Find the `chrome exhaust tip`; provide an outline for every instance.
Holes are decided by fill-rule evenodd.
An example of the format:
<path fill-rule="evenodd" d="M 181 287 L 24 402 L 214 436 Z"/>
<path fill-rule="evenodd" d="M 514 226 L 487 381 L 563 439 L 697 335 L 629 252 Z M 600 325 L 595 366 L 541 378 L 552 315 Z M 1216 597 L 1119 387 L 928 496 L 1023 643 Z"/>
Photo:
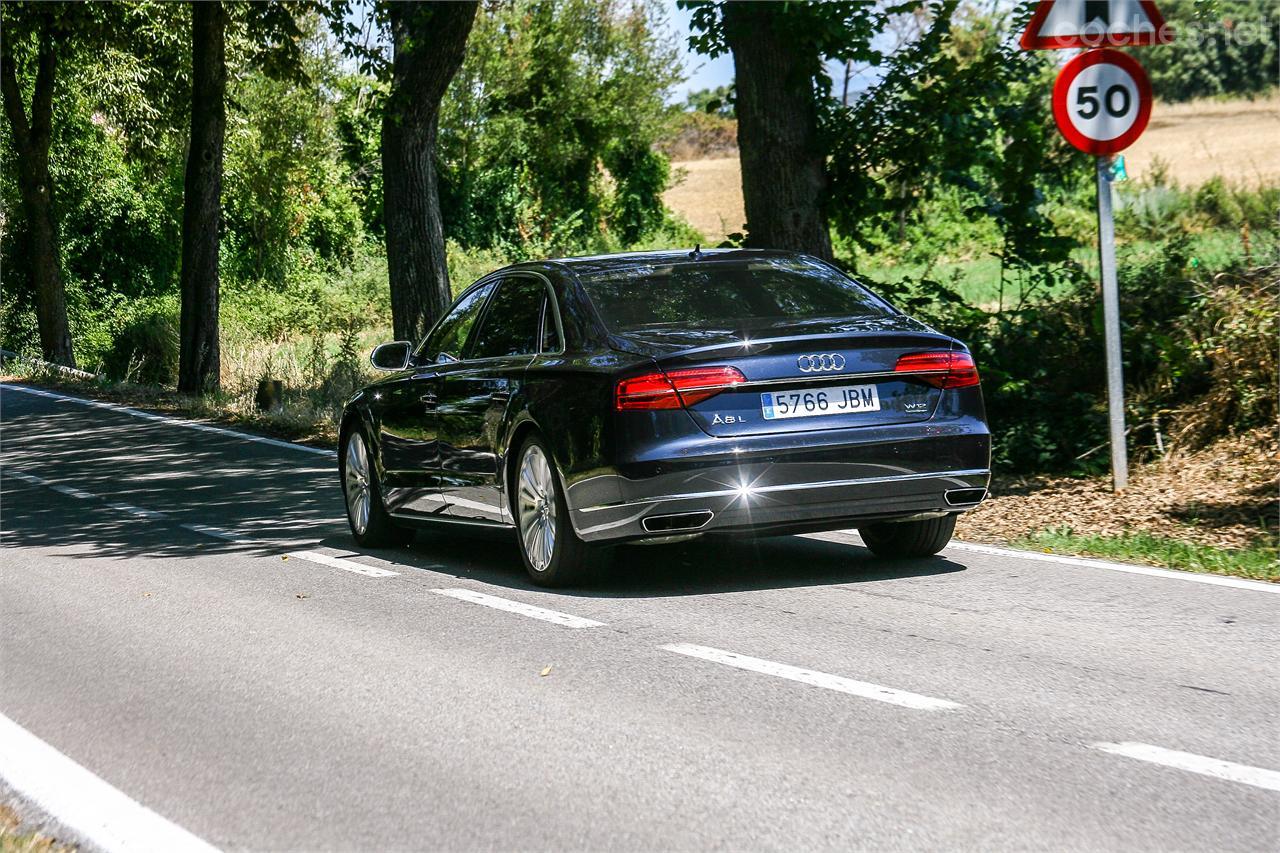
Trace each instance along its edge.
<path fill-rule="evenodd" d="M 650 516 L 642 520 L 642 527 L 646 532 L 657 533 L 676 533 L 701 529 L 712 520 L 714 513 L 709 510 L 702 510 L 675 514 Z"/>
<path fill-rule="evenodd" d="M 963 506 L 974 505 L 982 501 L 986 496 L 987 490 L 984 488 L 968 488 L 964 489 L 955 489 L 946 491 L 944 495 L 946 502 L 952 506 Z"/>

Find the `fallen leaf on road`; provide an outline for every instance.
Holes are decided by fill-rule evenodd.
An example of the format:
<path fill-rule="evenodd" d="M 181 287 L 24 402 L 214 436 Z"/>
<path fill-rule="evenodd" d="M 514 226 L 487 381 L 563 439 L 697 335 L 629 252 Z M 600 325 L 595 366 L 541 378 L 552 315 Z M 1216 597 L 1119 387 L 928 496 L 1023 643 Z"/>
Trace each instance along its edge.
<path fill-rule="evenodd" d="M 286 555 L 282 555 L 281 557 L 282 561 L 286 561 L 290 558 Z"/>
<path fill-rule="evenodd" d="M 147 592 L 142 593 L 143 597 L 151 597 L 153 593 Z"/>
<path fill-rule="evenodd" d="M 552 670 L 552 666 L 548 666 L 540 672 L 540 676 L 544 677 L 549 675 Z"/>
<path fill-rule="evenodd" d="M 309 598 L 309 595 L 305 593 L 297 593 L 296 598 L 300 599 L 304 599 Z"/>

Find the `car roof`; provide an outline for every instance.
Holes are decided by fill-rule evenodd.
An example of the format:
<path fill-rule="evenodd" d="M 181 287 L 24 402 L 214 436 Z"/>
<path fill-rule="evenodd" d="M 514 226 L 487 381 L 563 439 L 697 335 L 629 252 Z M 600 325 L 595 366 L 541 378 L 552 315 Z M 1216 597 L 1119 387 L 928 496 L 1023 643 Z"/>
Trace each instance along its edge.
<path fill-rule="evenodd" d="M 639 252 L 633 252 L 557 258 L 539 262 L 530 262 L 514 265 L 508 269 L 514 269 L 553 265 L 567 268 L 575 273 L 589 276 L 647 266 L 694 262 L 709 260 L 744 260 L 785 257 L 804 258 L 810 257 L 798 252 L 776 250 L 753 249 L 683 249 Z"/>

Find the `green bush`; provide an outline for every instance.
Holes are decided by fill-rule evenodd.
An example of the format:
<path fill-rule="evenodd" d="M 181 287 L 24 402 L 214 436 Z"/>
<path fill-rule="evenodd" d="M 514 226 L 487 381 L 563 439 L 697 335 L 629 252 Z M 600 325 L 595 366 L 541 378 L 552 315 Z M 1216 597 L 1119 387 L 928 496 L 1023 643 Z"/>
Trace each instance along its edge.
<path fill-rule="evenodd" d="M 1120 252 L 1119 274 L 1128 420 L 1134 430 L 1130 445 L 1140 454 L 1154 439 L 1145 429 L 1155 414 L 1172 437 L 1192 445 L 1276 420 L 1276 341 L 1280 311 L 1280 267 L 1244 268 L 1237 244 L 1232 262 L 1210 269 L 1191 254 L 1191 237 L 1185 236 Z M 1023 473 L 1058 471 L 1088 473 L 1106 465 L 1106 454 L 1084 455 L 1106 441 L 1105 366 L 1101 302 L 1096 281 L 1070 267 L 1028 270 L 1028 274 L 1053 277 L 1035 286 L 1061 294 L 994 313 L 976 308 L 942 282 L 916 279 L 876 286 L 901 306 L 970 344 L 981 371 L 998 468 Z"/>
<path fill-rule="evenodd" d="M 141 302 L 127 311 L 122 317 L 102 361 L 102 370 L 108 379 L 155 385 L 170 386 L 176 382 L 179 358 L 179 306 L 174 298 L 160 298 Z"/>
<path fill-rule="evenodd" d="M 1155 96 L 1162 101 L 1182 101 L 1204 97 L 1252 96 L 1265 92 L 1276 84 L 1277 49 L 1276 28 L 1280 21 L 1280 2 L 1276 0 L 1162 0 L 1159 4 L 1166 21 L 1178 35 L 1172 43 L 1155 49 L 1137 48 L 1132 50 L 1148 71 Z"/>

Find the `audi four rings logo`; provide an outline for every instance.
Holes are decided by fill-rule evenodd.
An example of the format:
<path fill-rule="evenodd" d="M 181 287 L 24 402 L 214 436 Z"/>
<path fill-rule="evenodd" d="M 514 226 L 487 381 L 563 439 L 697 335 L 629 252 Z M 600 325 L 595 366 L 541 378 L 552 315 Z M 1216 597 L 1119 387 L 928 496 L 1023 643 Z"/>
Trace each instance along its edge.
<path fill-rule="evenodd" d="M 844 357 L 839 353 L 831 354 L 808 354 L 798 357 L 797 362 L 798 367 L 801 372 L 820 372 L 843 371 L 846 362 Z"/>

